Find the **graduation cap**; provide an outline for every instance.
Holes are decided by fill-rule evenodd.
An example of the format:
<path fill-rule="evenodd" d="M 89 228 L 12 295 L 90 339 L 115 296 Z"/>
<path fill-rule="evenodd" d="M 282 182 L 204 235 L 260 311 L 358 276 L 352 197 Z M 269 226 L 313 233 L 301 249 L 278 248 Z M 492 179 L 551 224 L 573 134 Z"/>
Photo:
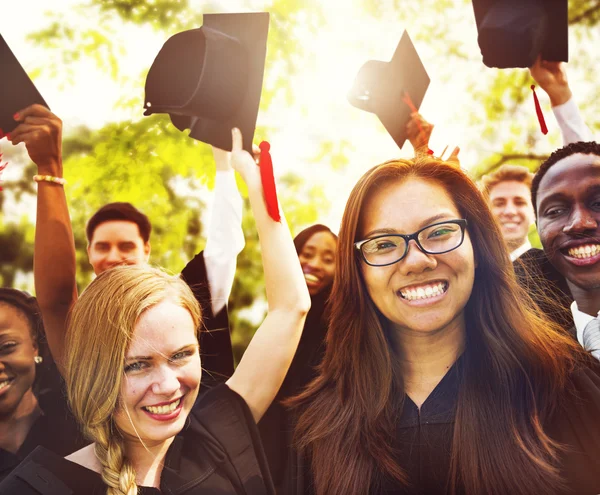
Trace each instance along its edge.
<path fill-rule="evenodd" d="M 568 61 L 568 0 L 472 0 L 478 32 L 478 41 L 483 58 L 483 62 L 486 66 L 499 68 L 532 67 L 539 54 L 545 61 Z"/>
<path fill-rule="evenodd" d="M 348 97 L 349 103 L 358 108 L 376 114 L 397 144 L 401 149 L 407 138 L 406 126 L 410 119 L 412 112 L 416 112 L 420 106 L 430 82 L 429 77 L 407 32 L 405 30 L 390 62 L 369 60 L 360 68 Z"/>
<path fill-rule="evenodd" d="M 167 40 L 156 57 L 148 73 L 145 88 L 145 116 L 157 113 L 169 113 L 173 124 L 180 130 L 190 129 L 190 137 L 225 150 L 232 150 L 231 130 L 234 126 L 241 130 L 245 149 L 251 153 L 262 87 L 269 20 L 269 13 L 245 13 L 240 14 L 205 14 L 203 27 L 178 33 Z"/>
<path fill-rule="evenodd" d="M 2 81 L 0 93 L 0 128 L 4 134 L 11 133 L 16 127 L 20 123 L 14 120 L 13 115 L 17 112 L 33 104 L 37 103 L 49 108 L 39 92 L 15 56 L 2 36 L 0 34 L 0 67 L 2 67 Z"/>

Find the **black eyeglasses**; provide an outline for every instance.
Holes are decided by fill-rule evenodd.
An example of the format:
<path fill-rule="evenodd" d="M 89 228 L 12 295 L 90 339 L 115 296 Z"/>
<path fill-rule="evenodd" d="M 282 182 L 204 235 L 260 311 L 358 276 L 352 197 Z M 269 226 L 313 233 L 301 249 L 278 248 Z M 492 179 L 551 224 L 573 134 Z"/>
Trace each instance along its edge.
<path fill-rule="evenodd" d="M 401 260 L 407 255 L 410 241 L 414 240 L 419 249 L 426 254 L 443 254 L 456 249 L 463 243 L 465 230 L 467 226 L 467 219 L 457 219 L 431 224 L 410 235 L 400 234 L 384 234 L 354 243 L 355 248 L 360 252 L 364 261 L 370 266 L 385 266 L 393 264 Z"/>

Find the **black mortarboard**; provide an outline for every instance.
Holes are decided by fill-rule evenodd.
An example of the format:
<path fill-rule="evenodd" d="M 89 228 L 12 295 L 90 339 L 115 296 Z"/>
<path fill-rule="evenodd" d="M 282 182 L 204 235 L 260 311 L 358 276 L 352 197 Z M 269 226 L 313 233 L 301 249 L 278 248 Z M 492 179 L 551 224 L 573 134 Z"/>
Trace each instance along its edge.
<path fill-rule="evenodd" d="M 0 66 L 2 69 L 2 80 L 0 92 L 0 129 L 6 134 L 12 132 L 16 127 L 20 123 L 14 120 L 13 115 L 17 112 L 35 103 L 41 104 L 48 108 L 48 106 L 2 36 L 0 34 Z"/>
<path fill-rule="evenodd" d="M 406 126 L 413 111 L 417 111 L 420 106 L 430 82 L 428 75 L 408 34 L 405 30 L 390 62 L 371 60 L 367 61 L 360 69 L 348 97 L 349 103 L 358 108 L 376 114 L 397 144 L 401 149 L 406 139 Z"/>
<path fill-rule="evenodd" d="M 568 61 L 568 0 L 472 0 L 478 32 L 478 41 L 483 58 L 483 62 L 487 67 L 508 68 L 519 67 L 524 68 L 532 66 L 539 55 L 546 61 Z"/>
<path fill-rule="evenodd" d="M 145 115 L 168 112 L 174 125 L 181 130 L 190 129 L 190 136 L 198 140 L 226 150 L 232 150 L 231 128 L 236 127 L 241 130 L 245 149 L 252 154 L 252 146 L 262 87 L 269 21 L 269 13 L 246 13 L 242 14 L 205 14 L 202 27 L 176 34 L 166 41 L 154 61 L 147 76 L 145 88 Z"/>

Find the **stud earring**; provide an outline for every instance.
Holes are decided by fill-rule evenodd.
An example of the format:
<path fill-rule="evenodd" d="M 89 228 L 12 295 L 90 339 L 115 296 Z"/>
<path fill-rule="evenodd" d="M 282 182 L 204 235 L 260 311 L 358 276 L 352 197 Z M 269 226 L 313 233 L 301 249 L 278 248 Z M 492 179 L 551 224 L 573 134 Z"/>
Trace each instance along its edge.
<path fill-rule="evenodd" d="M 34 362 L 37 364 L 39 364 L 43 362 L 43 357 L 38 355 L 34 357 Z"/>

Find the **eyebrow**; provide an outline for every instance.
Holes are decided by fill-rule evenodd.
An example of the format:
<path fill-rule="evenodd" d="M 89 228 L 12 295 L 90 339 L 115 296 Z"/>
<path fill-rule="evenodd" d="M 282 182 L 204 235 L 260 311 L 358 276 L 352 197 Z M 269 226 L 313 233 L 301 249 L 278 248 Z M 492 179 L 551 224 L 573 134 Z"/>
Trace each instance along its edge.
<path fill-rule="evenodd" d="M 421 228 L 432 224 L 444 219 L 448 220 L 455 219 L 455 217 L 449 213 L 440 213 L 428 218 L 421 223 Z M 380 229 L 375 229 L 371 231 L 364 235 L 364 239 L 378 235 L 383 234 L 396 234 L 400 233 L 395 229 L 391 228 L 382 228 Z"/>
<path fill-rule="evenodd" d="M 125 361 L 150 361 L 154 358 L 151 356 L 133 356 L 131 357 L 127 357 L 126 356 Z M 194 347 L 199 344 L 193 344 L 189 343 L 191 344 L 187 344 L 176 350 L 171 352 L 170 354 L 176 354 L 180 352 L 189 348 Z"/>
<path fill-rule="evenodd" d="M 562 192 L 556 192 L 544 198 L 540 201 L 540 205 L 538 209 L 540 211 L 541 211 L 545 208 L 547 204 L 556 201 L 571 201 L 571 198 L 566 194 Z"/>

